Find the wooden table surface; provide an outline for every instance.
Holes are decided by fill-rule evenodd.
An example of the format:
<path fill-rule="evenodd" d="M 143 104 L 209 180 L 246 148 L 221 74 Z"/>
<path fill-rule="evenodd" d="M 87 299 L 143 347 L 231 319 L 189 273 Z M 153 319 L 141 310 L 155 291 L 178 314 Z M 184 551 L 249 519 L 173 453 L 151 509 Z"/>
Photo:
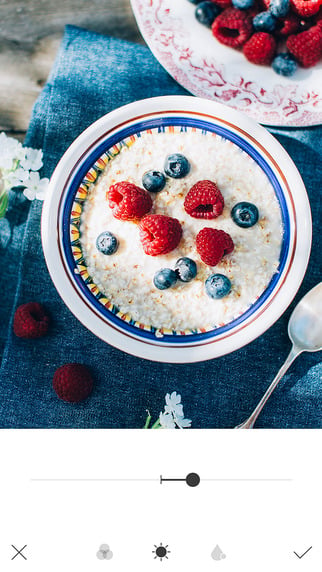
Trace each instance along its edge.
<path fill-rule="evenodd" d="M 129 0 L 0 0 L 0 130 L 22 139 L 28 126 L 32 106 L 48 76 L 66 24 L 74 24 L 90 30 L 140 43 L 144 43 L 134 18 Z"/>

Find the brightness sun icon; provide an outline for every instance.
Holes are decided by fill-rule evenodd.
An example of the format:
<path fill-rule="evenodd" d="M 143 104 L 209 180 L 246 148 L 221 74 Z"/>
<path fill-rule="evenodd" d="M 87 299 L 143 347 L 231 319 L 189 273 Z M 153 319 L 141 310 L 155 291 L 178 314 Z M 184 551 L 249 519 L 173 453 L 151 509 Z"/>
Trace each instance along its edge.
<path fill-rule="evenodd" d="M 163 557 L 164 558 L 168 559 L 168 553 L 172 552 L 169 550 L 168 549 L 168 545 L 164 546 L 163 546 L 161 542 L 158 546 L 154 545 L 155 549 L 155 550 L 151 551 L 156 554 L 155 555 L 154 559 L 158 558 L 162 561 Z"/>

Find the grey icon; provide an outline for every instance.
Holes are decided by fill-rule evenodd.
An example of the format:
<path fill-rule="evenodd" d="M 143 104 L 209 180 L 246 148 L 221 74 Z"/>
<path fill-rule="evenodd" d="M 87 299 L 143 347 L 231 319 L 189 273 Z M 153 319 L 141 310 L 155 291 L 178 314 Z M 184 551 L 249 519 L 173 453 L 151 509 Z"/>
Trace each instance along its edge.
<path fill-rule="evenodd" d="M 23 553 L 24 550 L 26 549 L 27 545 L 25 545 L 20 549 L 17 548 L 13 545 L 11 545 L 13 549 L 14 549 L 16 553 L 15 552 L 14 556 L 10 559 L 13 560 L 19 555 L 25 560 L 27 560 L 27 558 Z"/>
<path fill-rule="evenodd" d="M 112 559 L 113 555 L 113 552 L 112 552 L 107 544 L 102 544 L 99 548 L 98 553 L 97 551 L 96 555 L 99 560 L 108 560 Z"/>
<path fill-rule="evenodd" d="M 295 554 L 298 559 L 302 559 L 312 548 L 312 546 L 310 547 L 306 550 L 300 554 L 299 554 L 295 551 L 292 552 Z"/>
<path fill-rule="evenodd" d="M 219 561 L 226 558 L 226 556 L 218 545 L 218 543 L 213 550 L 211 554 L 211 556 L 214 560 Z"/>
<path fill-rule="evenodd" d="M 168 555 L 171 551 L 168 549 L 168 545 L 164 546 L 163 545 L 161 542 L 158 546 L 154 544 L 155 550 L 151 551 L 155 554 L 154 559 L 155 559 L 159 558 L 161 562 L 164 558 L 168 559 Z"/>

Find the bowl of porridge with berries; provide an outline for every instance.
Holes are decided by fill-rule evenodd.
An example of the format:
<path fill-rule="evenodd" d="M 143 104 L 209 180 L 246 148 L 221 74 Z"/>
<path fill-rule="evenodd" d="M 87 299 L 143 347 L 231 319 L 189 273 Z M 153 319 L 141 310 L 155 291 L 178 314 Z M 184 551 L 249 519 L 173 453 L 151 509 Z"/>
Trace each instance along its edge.
<path fill-rule="evenodd" d="M 186 96 L 169 96 L 136 102 L 112 112 L 88 128 L 73 144 L 59 163 L 51 181 L 52 190 L 45 202 L 42 223 L 43 246 L 49 271 L 62 298 L 82 323 L 102 339 L 129 353 L 157 361 L 176 362 L 200 361 L 228 353 L 257 337 L 276 321 L 294 297 L 304 275 L 310 250 L 311 230 L 310 210 L 304 186 L 294 164 L 279 143 L 262 127 L 242 115 L 216 103 Z M 54 227 L 59 236 L 53 245 Z M 301 234 L 297 229 L 301 219 Z"/>

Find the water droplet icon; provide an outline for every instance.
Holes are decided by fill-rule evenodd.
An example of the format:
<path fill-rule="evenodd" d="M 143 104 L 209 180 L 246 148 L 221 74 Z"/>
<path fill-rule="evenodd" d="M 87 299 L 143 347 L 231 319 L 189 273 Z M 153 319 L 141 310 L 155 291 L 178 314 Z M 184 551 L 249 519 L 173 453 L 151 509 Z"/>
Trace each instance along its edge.
<path fill-rule="evenodd" d="M 211 556 L 214 560 L 218 561 L 226 558 L 226 556 L 221 549 L 218 544 L 217 544 L 213 550 L 211 554 Z"/>

